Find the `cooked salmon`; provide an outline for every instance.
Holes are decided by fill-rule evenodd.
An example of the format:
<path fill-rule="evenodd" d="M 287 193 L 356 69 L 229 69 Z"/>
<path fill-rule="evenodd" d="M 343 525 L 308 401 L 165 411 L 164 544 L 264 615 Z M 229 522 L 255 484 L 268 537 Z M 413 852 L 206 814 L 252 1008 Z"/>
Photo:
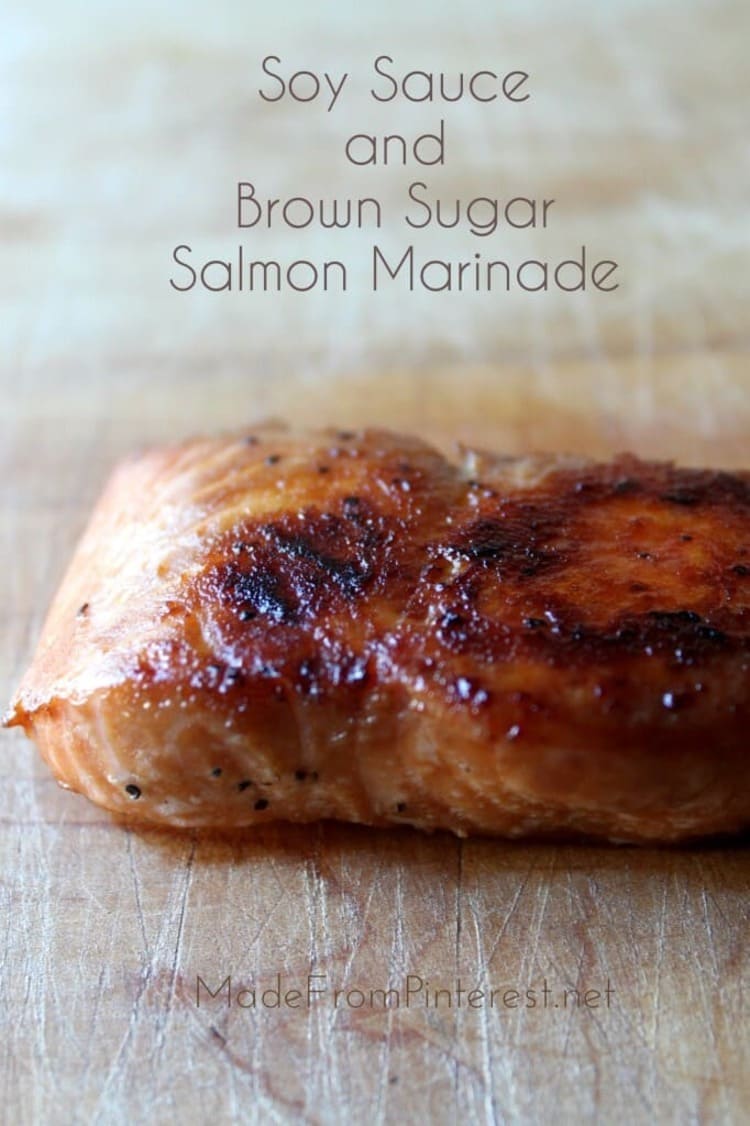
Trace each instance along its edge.
<path fill-rule="evenodd" d="M 50 610 L 35 657 L 4 720 L 31 735 L 60 782 L 109 810 L 144 822 L 229 828 L 282 819 L 307 822 L 322 818 L 503 836 L 578 835 L 620 841 L 665 842 L 740 831 L 750 826 L 750 474 L 688 469 L 622 455 L 607 463 L 553 456 L 510 458 L 464 449 L 451 461 L 422 441 L 378 430 L 299 432 L 264 427 L 250 433 L 188 443 L 135 456 L 114 470 Z"/>

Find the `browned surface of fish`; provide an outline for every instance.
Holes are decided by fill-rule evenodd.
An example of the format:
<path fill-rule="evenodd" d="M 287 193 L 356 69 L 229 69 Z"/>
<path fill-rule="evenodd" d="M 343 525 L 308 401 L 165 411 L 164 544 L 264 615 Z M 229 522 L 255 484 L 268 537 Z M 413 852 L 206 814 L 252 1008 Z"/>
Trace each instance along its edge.
<path fill-rule="evenodd" d="M 465 450 L 454 464 L 420 441 L 382 431 L 294 433 L 270 428 L 242 436 L 192 442 L 136 457 L 119 466 L 103 494 L 49 614 L 37 652 L 5 719 L 34 738 L 59 781 L 112 811 L 147 821 L 179 826 L 241 826 L 276 818 L 307 821 L 323 817 L 498 835 L 583 834 L 618 840 L 669 841 L 746 829 L 750 821 L 750 474 L 684 469 L 624 456 L 605 464 L 562 458 L 507 459 Z"/>

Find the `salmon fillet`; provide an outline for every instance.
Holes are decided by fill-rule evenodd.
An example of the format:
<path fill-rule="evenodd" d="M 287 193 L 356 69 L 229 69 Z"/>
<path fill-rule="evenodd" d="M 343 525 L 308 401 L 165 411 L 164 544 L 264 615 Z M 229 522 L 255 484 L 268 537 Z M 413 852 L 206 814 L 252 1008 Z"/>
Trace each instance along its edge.
<path fill-rule="evenodd" d="M 161 825 L 235 827 L 279 819 L 310 821 L 321 818 L 502 836 L 579 835 L 619 841 L 666 842 L 747 829 L 750 821 L 750 474 L 678 468 L 623 455 L 608 463 L 558 457 L 506 458 L 464 449 L 453 462 L 422 441 L 381 431 L 299 433 L 265 427 L 244 435 L 189 442 L 133 457 L 114 470 L 47 617 L 39 647 L 4 720 L 30 735 L 62 785 L 121 815 Z"/>

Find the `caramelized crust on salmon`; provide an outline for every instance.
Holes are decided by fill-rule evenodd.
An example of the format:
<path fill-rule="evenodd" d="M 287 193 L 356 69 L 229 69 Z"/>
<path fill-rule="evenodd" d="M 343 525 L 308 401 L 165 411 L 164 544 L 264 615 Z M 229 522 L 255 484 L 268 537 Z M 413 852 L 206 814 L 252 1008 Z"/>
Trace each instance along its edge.
<path fill-rule="evenodd" d="M 267 428 L 243 436 L 190 442 L 133 458 L 114 471 L 47 618 L 39 648 L 5 719 L 34 738 L 60 782 L 112 811 L 145 821 L 180 826 L 242 826 L 277 818 L 302 821 L 326 818 L 504 836 L 578 834 L 622 841 L 673 841 L 746 829 L 750 824 L 750 475 L 688 469 L 622 456 L 607 464 L 553 457 L 503 458 L 464 449 L 455 464 L 421 441 L 380 431 L 296 433 Z"/>

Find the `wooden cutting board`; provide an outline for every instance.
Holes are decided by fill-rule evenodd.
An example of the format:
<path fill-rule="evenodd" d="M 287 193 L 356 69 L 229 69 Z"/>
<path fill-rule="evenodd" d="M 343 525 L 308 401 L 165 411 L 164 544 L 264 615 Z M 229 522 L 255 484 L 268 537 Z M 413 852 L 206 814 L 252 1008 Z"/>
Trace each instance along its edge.
<path fill-rule="evenodd" d="M 740 1 L 659 3 L 464 5 L 450 17 L 423 3 L 345 10 L 335 3 L 256 6 L 128 3 L 94 28 L 88 7 L 40 1 L 4 18 L 0 58 L 13 109 L 4 132 L 0 205 L 3 549 L 0 687 L 6 699 L 32 651 L 47 605 L 98 490 L 114 461 L 134 446 L 279 416 L 299 423 L 388 424 L 448 444 L 457 438 L 515 452 L 563 449 L 603 455 L 621 449 L 697 463 L 750 466 L 750 375 L 744 302 L 748 261 L 746 128 L 748 12 Z M 230 840 L 125 830 L 81 798 L 61 792 L 22 736 L 2 733 L 3 1104 L 8 1122 L 511 1122 L 741 1122 L 748 1103 L 748 846 L 674 850 L 531 846 L 324 824 L 305 828 L 272 825 Z M 234 248 L 232 182 L 250 178 L 267 194 L 378 192 L 397 218 L 405 184 L 420 176 L 450 194 L 549 195 L 559 199 L 557 225 L 546 232 L 500 233 L 494 249 L 522 257 L 563 255 L 582 241 L 620 262 L 622 287 L 611 295 L 366 293 L 178 294 L 168 286 L 172 246 L 191 242 L 207 256 Z M 451 157 L 443 170 L 384 169 L 360 178 L 339 155 L 347 129 L 428 129 L 440 114 L 431 106 L 372 109 L 365 98 L 371 58 L 388 51 L 405 70 L 527 66 L 535 95 L 522 112 L 463 105 L 444 109 Z M 259 58 L 273 51 L 291 68 L 349 69 L 356 91 L 329 115 L 307 106 L 259 105 Z M 250 242 L 265 255 L 334 251 L 361 263 L 373 232 L 305 233 L 273 230 Z M 477 250 L 476 237 L 445 234 L 419 244 L 455 257 Z M 404 229 L 394 220 L 382 237 L 400 246 Z"/>

